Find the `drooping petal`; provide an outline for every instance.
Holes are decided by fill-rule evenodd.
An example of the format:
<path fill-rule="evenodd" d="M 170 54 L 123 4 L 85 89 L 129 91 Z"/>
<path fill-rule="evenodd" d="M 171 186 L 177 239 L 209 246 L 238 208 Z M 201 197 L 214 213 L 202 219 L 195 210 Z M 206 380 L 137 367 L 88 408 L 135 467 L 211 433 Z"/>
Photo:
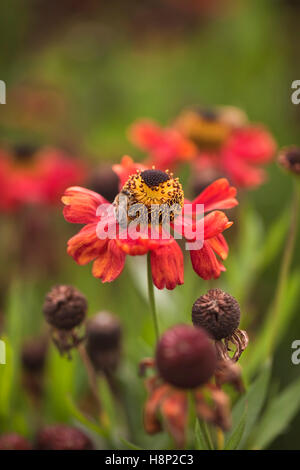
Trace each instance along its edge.
<path fill-rule="evenodd" d="M 213 237 L 206 241 L 210 244 L 210 245 L 214 251 L 223 261 L 227 258 L 229 249 L 228 245 L 223 235 L 221 234 L 220 234 L 214 237 Z"/>
<path fill-rule="evenodd" d="M 144 425 L 146 432 L 150 434 L 154 434 L 162 430 L 162 426 L 161 422 L 159 418 L 159 409 L 162 401 L 164 397 L 168 394 L 170 390 L 170 386 L 166 384 L 161 385 L 152 387 L 152 379 L 148 379 L 146 383 L 150 384 L 149 391 L 149 396 L 146 402 L 144 409 Z"/>
<path fill-rule="evenodd" d="M 99 239 L 96 232 L 97 227 L 97 223 L 91 223 L 82 228 L 79 233 L 72 237 L 68 242 L 68 246 L 67 251 L 70 256 L 80 265 L 84 265 L 88 263 L 98 257 L 107 243 L 107 239 L 103 240 Z"/>
<path fill-rule="evenodd" d="M 124 267 L 126 255 L 118 246 L 115 240 L 109 240 L 107 244 L 103 246 L 103 248 L 98 258 L 93 263 L 92 273 L 96 278 L 100 278 L 104 282 L 111 282 L 117 278 L 121 273 Z"/>
<path fill-rule="evenodd" d="M 208 186 L 198 197 L 193 200 L 193 204 L 204 204 L 204 208 L 205 212 L 217 209 L 228 209 L 237 206 L 238 202 L 235 197 L 237 192 L 235 187 L 231 186 L 226 178 L 220 178 Z"/>
<path fill-rule="evenodd" d="M 183 254 L 179 246 L 174 239 L 171 244 L 163 245 L 156 249 L 151 251 L 150 257 L 153 282 L 158 289 L 162 289 L 165 287 L 170 290 L 174 289 L 178 285 L 183 284 L 184 280 Z"/>
<path fill-rule="evenodd" d="M 223 212 L 219 211 L 214 211 L 207 214 L 204 218 L 204 239 L 209 239 L 218 235 L 228 228 L 234 223 L 230 222 L 227 217 Z"/>
<path fill-rule="evenodd" d="M 200 250 L 191 250 L 190 253 L 191 260 L 194 271 L 202 278 L 206 280 L 213 279 L 217 279 L 225 268 L 223 267 L 217 259 L 215 254 L 209 242 L 205 240 L 203 246 Z"/>
<path fill-rule="evenodd" d="M 175 388 L 170 394 L 163 399 L 161 406 L 161 413 L 164 419 L 165 424 L 169 432 L 174 439 L 177 448 L 183 448 L 185 444 L 186 436 L 186 430 L 188 418 L 188 399 L 187 392 L 181 391 L 177 391 Z"/>
<path fill-rule="evenodd" d="M 73 223 L 86 224 L 94 222 L 100 219 L 96 214 L 98 207 L 103 204 L 110 204 L 102 196 L 95 192 L 78 186 L 74 186 L 67 189 L 62 197 L 62 201 L 66 206 L 63 211 L 65 219 L 69 222 Z"/>

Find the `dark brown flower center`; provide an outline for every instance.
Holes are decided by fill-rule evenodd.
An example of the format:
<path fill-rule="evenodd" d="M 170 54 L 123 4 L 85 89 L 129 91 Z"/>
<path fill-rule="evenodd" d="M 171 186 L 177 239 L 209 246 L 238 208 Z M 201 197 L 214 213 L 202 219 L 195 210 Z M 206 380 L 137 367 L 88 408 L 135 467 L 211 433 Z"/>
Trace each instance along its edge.
<path fill-rule="evenodd" d="M 170 178 L 169 174 L 166 173 L 160 170 L 152 169 L 148 170 L 146 170 L 141 173 L 141 176 L 146 185 L 151 188 L 159 186 L 159 184 L 163 183 L 169 180 Z"/>

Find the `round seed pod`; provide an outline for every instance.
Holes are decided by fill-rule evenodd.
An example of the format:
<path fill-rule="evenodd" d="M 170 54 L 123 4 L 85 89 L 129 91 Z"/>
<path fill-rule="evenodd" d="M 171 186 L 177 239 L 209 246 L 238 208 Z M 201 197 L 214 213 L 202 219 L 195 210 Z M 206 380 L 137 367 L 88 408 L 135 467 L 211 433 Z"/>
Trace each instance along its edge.
<path fill-rule="evenodd" d="M 39 431 L 36 440 L 36 446 L 38 450 L 89 450 L 93 449 L 93 444 L 89 437 L 84 434 L 83 432 L 76 428 L 64 425 L 51 425 L 53 426 L 48 426 Z"/>
<path fill-rule="evenodd" d="M 159 340 L 156 351 L 156 366 L 161 377 L 167 382 L 179 388 L 194 388 L 204 384 L 211 378 L 216 368 L 216 355 L 215 350 L 208 336 L 204 330 L 187 325 L 178 325 L 166 331 Z"/>
<path fill-rule="evenodd" d="M 120 360 L 122 331 L 119 318 L 115 315 L 109 312 L 104 311 L 99 313 L 89 320 L 86 331 L 86 335 L 87 339 L 86 344 L 86 350 L 96 370 L 108 373 L 114 372 L 118 366 Z"/>
<path fill-rule="evenodd" d="M 212 289 L 198 298 L 193 305 L 192 310 L 192 320 L 195 327 L 203 327 L 213 339 L 218 340 L 229 337 L 238 328 L 240 321 L 240 306 L 236 299 L 229 294 L 220 289 Z"/>
<path fill-rule="evenodd" d="M 119 179 L 116 173 L 112 170 L 111 166 L 107 165 L 101 165 L 93 171 L 88 179 L 87 183 L 87 187 L 92 190 L 100 194 L 108 201 L 112 203 L 119 192 Z"/>
<path fill-rule="evenodd" d="M 278 159 L 278 163 L 284 168 L 290 172 L 296 174 L 296 175 L 300 175 L 300 148 L 295 146 L 291 146 L 282 150 L 279 154 Z"/>
<path fill-rule="evenodd" d="M 52 289 L 46 296 L 43 307 L 43 311 L 47 322 L 52 326 L 59 330 L 71 330 L 75 327 L 81 324 L 85 317 L 87 309 L 87 302 L 85 296 L 72 286 L 64 285 L 59 285 L 52 288 Z"/>
<path fill-rule="evenodd" d="M 8 434 L 4 434 L 0 436 L 0 450 L 31 450 L 32 448 L 31 444 L 30 443 L 27 439 L 20 435 L 16 433 L 10 433 Z"/>

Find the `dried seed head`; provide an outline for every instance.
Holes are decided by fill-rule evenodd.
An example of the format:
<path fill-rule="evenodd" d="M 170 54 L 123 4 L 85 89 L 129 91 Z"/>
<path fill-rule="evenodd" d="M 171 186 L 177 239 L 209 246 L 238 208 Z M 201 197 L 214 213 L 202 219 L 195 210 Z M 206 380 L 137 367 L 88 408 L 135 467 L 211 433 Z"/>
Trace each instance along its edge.
<path fill-rule="evenodd" d="M 22 349 L 21 358 L 23 368 L 26 372 L 35 373 L 39 373 L 43 371 L 46 359 L 47 351 L 47 341 L 43 338 L 34 338 L 25 342 Z"/>
<path fill-rule="evenodd" d="M 192 306 L 192 319 L 194 326 L 204 328 L 210 335 L 213 339 L 218 340 L 229 337 L 238 328 L 240 320 L 240 308 L 238 303 L 235 298 L 220 289 L 211 289 L 206 294 L 199 297 Z"/>
<path fill-rule="evenodd" d="M 0 436 L 0 450 L 31 450 L 32 448 L 31 444 L 30 443 L 27 439 L 20 435 L 16 433 L 10 433 L 8 434 L 4 434 Z"/>
<path fill-rule="evenodd" d="M 111 166 L 107 165 L 101 165 L 92 172 L 88 180 L 87 185 L 88 188 L 100 194 L 107 200 L 112 203 L 119 192 L 119 179 L 116 173 L 112 170 Z"/>
<path fill-rule="evenodd" d="M 166 331 L 159 340 L 156 351 L 156 365 L 160 375 L 167 382 L 179 388 L 194 388 L 206 383 L 210 379 L 214 372 L 216 367 L 216 357 L 215 350 L 204 330 L 187 325 L 178 325 Z"/>
<path fill-rule="evenodd" d="M 59 285 L 52 288 L 52 289 L 46 296 L 43 308 L 44 315 L 48 323 L 59 330 L 71 330 L 83 322 L 87 309 L 87 302 L 85 296 L 72 286 L 64 285 Z"/>
<path fill-rule="evenodd" d="M 295 146 L 293 146 L 284 149 L 280 152 L 278 158 L 278 162 L 282 167 L 291 172 L 295 174 L 300 175 L 300 148 Z"/>
<path fill-rule="evenodd" d="M 81 431 L 76 428 L 64 425 L 51 425 L 53 426 L 48 426 L 41 430 L 39 432 L 37 436 L 37 449 L 42 450 L 91 450 L 93 447 L 92 443 L 89 437 L 87 436 Z"/>
<path fill-rule="evenodd" d="M 86 333 L 87 337 L 86 348 L 90 358 L 96 370 L 108 373 L 114 372 L 119 364 L 121 349 L 121 341 L 122 331 L 120 322 L 118 317 L 109 312 L 100 312 L 88 321 Z"/>

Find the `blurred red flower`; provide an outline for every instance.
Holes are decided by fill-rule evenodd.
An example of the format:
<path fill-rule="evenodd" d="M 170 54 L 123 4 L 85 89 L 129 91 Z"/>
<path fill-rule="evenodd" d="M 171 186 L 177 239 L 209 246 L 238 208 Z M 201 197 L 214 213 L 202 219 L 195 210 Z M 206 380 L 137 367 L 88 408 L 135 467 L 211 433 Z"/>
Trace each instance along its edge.
<path fill-rule="evenodd" d="M 71 158 L 64 152 L 60 150 L 52 148 L 44 148 L 38 151 L 30 150 L 28 147 L 20 148 L 14 153 L 12 152 L 0 151 L 0 163 L 1 201 L 0 209 L 6 211 L 13 211 L 25 205 L 53 205 L 59 202 L 61 194 L 68 185 L 81 183 L 85 176 L 85 166 L 80 162 Z"/>

